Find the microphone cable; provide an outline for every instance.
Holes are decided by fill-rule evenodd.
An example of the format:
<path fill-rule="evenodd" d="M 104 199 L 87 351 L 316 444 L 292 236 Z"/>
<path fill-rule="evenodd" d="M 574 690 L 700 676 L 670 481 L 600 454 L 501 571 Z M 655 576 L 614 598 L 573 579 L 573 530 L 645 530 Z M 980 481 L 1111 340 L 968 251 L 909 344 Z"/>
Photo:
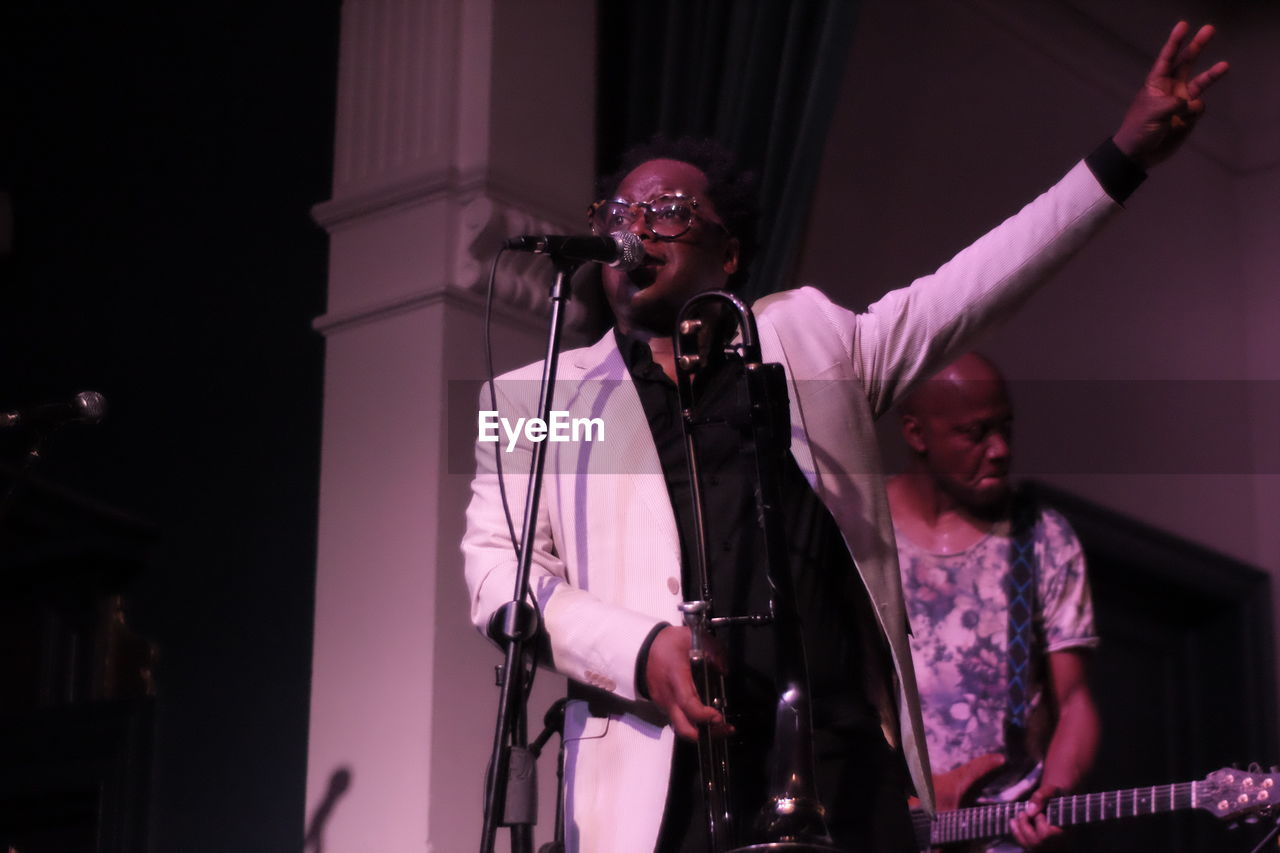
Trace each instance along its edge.
<path fill-rule="evenodd" d="M 497 412 L 495 368 L 493 362 L 491 327 L 497 268 L 500 258 L 507 248 L 504 244 L 495 255 L 491 265 L 486 290 L 483 330 L 485 361 L 491 410 Z M 518 543 L 510 510 L 501 458 L 500 442 L 494 442 L 493 452 L 501 502 L 518 568 L 521 557 L 521 549 L 526 543 Z M 522 662 L 525 670 L 523 702 L 527 702 L 531 695 L 538 668 L 536 664 L 536 651 L 525 654 L 526 661 Z M 531 578 L 526 578 L 523 596 L 526 601 L 536 612 L 537 604 L 530 585 Z M 536 523 L 530 533 L 531 537 L 536 537 Z"/>

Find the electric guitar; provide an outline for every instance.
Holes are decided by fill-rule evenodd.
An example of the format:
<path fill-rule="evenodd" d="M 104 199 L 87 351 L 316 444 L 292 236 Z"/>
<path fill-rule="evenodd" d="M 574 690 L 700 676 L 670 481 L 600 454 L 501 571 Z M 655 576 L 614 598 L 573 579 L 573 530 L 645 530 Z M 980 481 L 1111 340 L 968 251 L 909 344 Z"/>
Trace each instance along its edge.
<path fill-rule="evenodd" d="M 1046 802 L 1044 811 L 1050 823 L 1060 827 L 1190 809 L 1202 809 L 1222 819 L 1243 817 L 1264 811 L 1280 803 L 1280 774 L 1224 768 L 1212 772 L 1204 780 L 1096 793 L 1056 797 Z M 952 808 L 968 779 L 970 783 L 987 776 L 1003 762 L 1002 757 L 996 755 L 982 757 L 938 777 L 939 810 L 932 819 L 921 810 L 914 810 L 912 815 L 918 847 L 923 852 L 935 847 L 1008 835 L 1009 821 L 1026 809 L 1026 801 L 993 802 L 966 808 Z M 1024 787 L 1027 795 L 1035 788 L 1035 782 Z"/>

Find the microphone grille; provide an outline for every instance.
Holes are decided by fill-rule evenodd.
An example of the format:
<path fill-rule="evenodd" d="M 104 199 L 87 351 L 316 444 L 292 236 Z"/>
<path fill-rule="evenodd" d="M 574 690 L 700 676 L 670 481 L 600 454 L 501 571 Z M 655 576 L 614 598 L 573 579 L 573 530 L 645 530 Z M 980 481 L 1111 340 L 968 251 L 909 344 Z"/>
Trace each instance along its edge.
<path fill-rule="evenodd" d="M 618 258 L 610 265 L 626 270 L 631 270 L 640 266 L 643 262 L 646 255 L 642 241 L 638 235 L 628 231 L 619 231 L 611 234 L 618 247 Z"/>
<path fill-rule="evenodd" d="M 106 413 L 106 401 L 101 393 L 94 391 L 82 391 L 75 395 L 74 402 L 75 407 L 79 414 L 79 421 L 92 424 L 100 421 Z"/>

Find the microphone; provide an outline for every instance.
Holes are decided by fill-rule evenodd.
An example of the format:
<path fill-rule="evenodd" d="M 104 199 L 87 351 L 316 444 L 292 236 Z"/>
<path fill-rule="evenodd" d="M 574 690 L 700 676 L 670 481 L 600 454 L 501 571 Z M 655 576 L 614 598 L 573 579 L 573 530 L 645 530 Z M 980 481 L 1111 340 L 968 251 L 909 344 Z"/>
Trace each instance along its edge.
<path fill-rule="evenodd" d="M 0 429 L 12 427 L 31 426 L 55 427 L 67 423 L 77 422 L 91 424 L 99 422 L 106 413 L 106 401 L 102 394 L 95 391 L 82 391 L 69 400 L 39 404 L 22 409 L 0 413 Z"/>
<path fill-rule="evenodd" d="M 642 264 L 646 256 L 641 239 L 633 232 L 619 231 L 606 236 L 526 235 L 508 239 L 505 244 L 506 249 L 600 263 L 625 270 L 635 269 Z"/>

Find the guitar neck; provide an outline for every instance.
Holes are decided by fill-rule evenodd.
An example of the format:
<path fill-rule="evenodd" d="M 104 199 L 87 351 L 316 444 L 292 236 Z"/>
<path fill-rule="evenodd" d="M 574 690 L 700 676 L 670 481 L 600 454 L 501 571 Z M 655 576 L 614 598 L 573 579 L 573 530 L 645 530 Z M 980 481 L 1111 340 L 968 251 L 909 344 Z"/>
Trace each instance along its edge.
<path fill-rule="evenodd" d="M 1048 801 L 1045 811 L 1050 823 L 1059 827 L 1161 813 L 1198 807 L 1196 781 L 1104 792 L 1058 797 Z M 930 843 L 936 845 L 986 838 L 1007 834 L 1010 820 L 1025 810 L 1028 804 L 1022 801 L 984 805 L 939 813 L 931 822 Z"/>

